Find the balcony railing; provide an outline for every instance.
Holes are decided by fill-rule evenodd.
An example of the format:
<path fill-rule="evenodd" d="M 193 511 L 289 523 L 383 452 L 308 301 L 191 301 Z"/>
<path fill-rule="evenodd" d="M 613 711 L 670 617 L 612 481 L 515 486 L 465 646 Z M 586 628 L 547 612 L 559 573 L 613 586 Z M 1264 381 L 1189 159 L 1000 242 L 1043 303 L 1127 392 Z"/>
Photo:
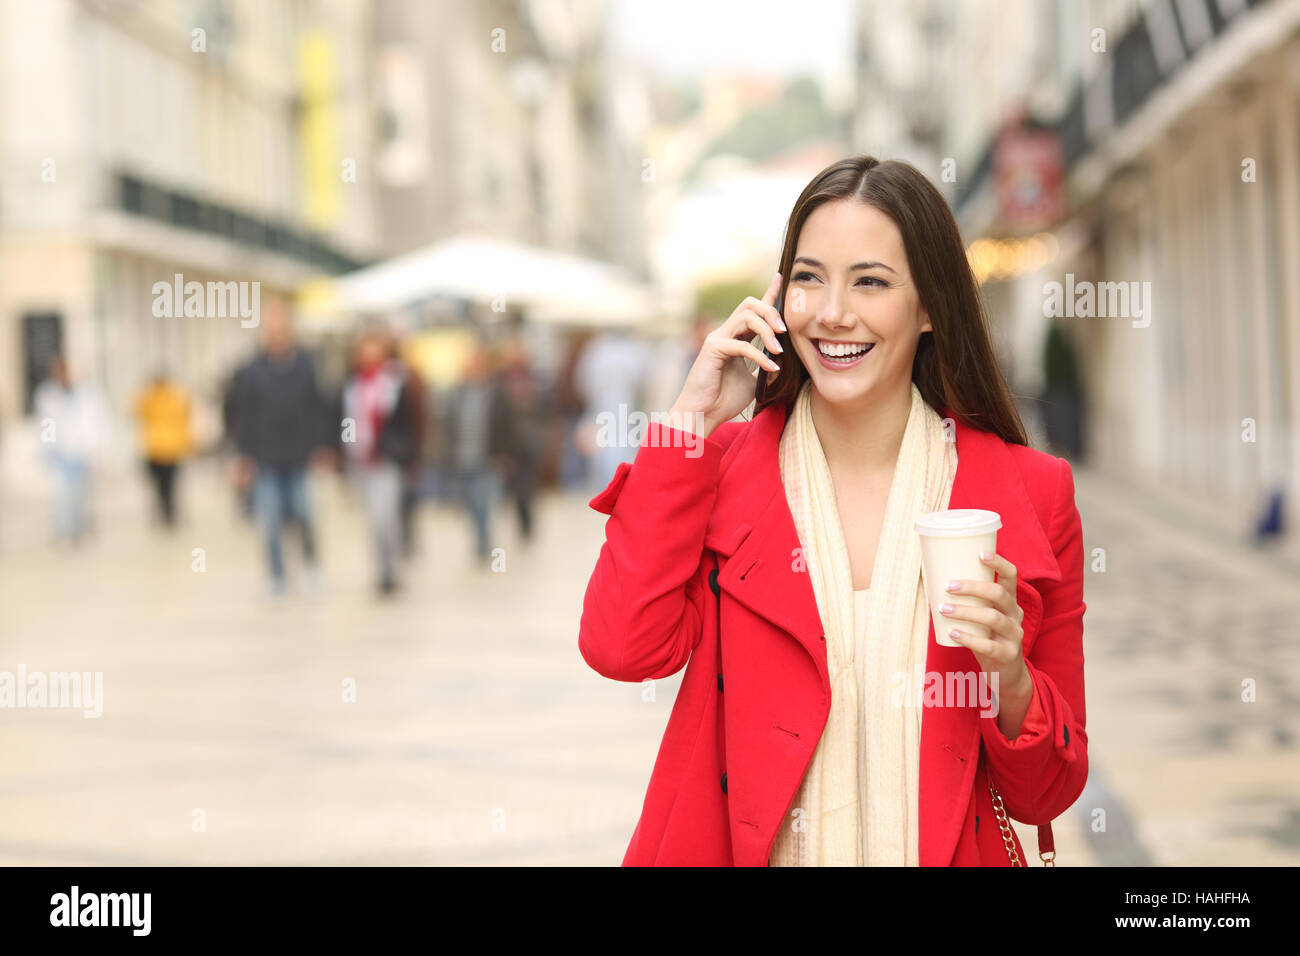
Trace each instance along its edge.
<path fill-rule="evenodd" d="M 176 227 L 222 237 L 243 245 L 257 247 L 309 263 L 330 274 L 350 272 L 366 264 L 341 252 L 320 237 L 251 216 L 226 206 L 208 201 L 146 181 L 129 173 L 120 172 L 116 174 L 117 203 L 124 211 L 154 219 Z"/>

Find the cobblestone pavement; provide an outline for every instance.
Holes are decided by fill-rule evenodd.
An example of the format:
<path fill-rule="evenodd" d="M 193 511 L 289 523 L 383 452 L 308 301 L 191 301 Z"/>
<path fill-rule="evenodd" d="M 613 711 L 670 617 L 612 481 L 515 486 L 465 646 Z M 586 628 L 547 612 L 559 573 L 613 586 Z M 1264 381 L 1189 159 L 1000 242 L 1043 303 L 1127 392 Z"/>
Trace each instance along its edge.
<path fill-rule="evenodd" d="M 170 538 L 147 525 L 142 489 L 120 489 L 101 510 L 100 534 L 82 552 L 10 547 L 0 558 L 0 671 L 103 671 L 103 716 L 87 719 L 77 710 L 0 710 L 0 864 L 617 864 L 630 836 L 678 680 L 660 681 L 650 702 L 639 685 L 607 681 L 587 669 L 575 647 L 582 594 L 603 536 L 604 517 L 585 508 L 585 496 L 544 498 L 537 541 L 522 545 L 506 510 L 497 522 L 507 570 L 473 570 L 467 523 L 447 508 L 426 511 L 420 552 L 400 598 L 384 604 L 372 597 L 368 555 L 357 509 L 334 481 L 317 481 L 325 578 L 316 597 L 295 592 L 279 604 L 262 597 L 261 552 L 215 475 L 199 468 L 185 483 L 189 523 Z M 1296 574 L 1201 527 L 1180 528 L 1179 517 L 1080 469 L 1077 473 L 1086 549 L 1105 548 L 1106 570 L 1087 577 L 1085 629 L 1092 776 L 1087 791 L 1054 828 L 1061 865 L 1300 862 L 1300 773 L 1295 751 L 1297 683 Z M 1258 702 L 1241 703 L 1241 682 L 1255 680 Z M 204 548 L 205 572 L 192 571 L 193 548 Z M 1019 828 L 1035 863 L 1033 827 Z M 344 681 L 355 681 L 356 702 L 343 700 Z M 1105 832 L 1092 830 L 1097 810 L 1105 810 Z"/>
<path fill-rule="evenodd" d="M 1062 862 L 1076 847 L 1102 865 L 1295 865 L 1300 862 L 1300 764 L 1296 750 L 1300 713 L 1300 642 L 1295 631 L 1300 603 L 1300 571 L 1282 555 L 1252 547 L 1213 520 L 1211 512 L 1165 495 L 1139 491 L 1080 468 L 1076 484 L 1089 568 L 1085 584 L 1085 654 L 1091 767 L 1089 785 L 1057 830 L 1069 833 L 1069 848 L 1057 837 Z M 1104 571 L 1090 568 L 1097 548 L 1104 552 Z"/>

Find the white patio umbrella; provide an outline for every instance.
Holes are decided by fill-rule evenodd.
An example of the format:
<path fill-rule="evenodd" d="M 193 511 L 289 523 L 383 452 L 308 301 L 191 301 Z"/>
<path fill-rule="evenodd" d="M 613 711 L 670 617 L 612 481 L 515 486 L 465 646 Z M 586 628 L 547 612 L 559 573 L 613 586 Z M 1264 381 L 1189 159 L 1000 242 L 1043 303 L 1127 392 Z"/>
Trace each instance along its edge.
<path fill-rule="evenodd" d="M 595 326 L 633 326 L 651 321 L 657 312 L 651 289 L 616 266 L 579 256 L 543 249 L 508 240 L 470 235 L 451 238 L 358 271 L 332 281 L 332 306 L 342 311 L 368 312 L 398 309 L 439 296 L 489 305 L 520 306 L 536 321 Z"/>

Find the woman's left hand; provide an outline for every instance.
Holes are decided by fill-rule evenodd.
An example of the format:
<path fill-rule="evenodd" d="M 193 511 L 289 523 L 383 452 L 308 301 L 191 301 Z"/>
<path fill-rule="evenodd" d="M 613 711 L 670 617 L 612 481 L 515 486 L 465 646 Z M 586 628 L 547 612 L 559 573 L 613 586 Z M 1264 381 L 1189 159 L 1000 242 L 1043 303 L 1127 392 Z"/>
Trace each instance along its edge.
<path fill-rule="evenodd" d="M 1010 691 L 1013 695 L 1031 685 L 1029 672 L 1022 655 L 1023 623 L 1024 611 L 1017 604 L 1017 568 L 998 553 L 981 552 L 981 560 L 996 572 L 996 580 L 992 582 L 961 580 L 949 584 L 957 584 L 958 588 L 946 587 L 947 593 L 969 595 L 987 600 L 990 607 L 973 606 L 957 603 L 944 604 L 940 611 L 949 618 L 970 620 L 988 626 L 991 635 L 985 639 L 957 628 L 949 633 L 952 638 L 973 652 L 983 672 L 998 675 L 997 686 L 999 697 Z"/>

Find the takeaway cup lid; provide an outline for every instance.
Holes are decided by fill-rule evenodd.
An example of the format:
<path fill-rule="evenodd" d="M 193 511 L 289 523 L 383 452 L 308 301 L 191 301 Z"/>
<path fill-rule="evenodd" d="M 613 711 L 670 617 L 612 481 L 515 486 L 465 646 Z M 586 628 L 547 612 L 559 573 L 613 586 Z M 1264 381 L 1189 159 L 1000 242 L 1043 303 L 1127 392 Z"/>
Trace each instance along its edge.
<path fill-rule="evenodd" d="M 998 512 L 980 509 L 951 509 L 922 515 L 915 520 L 915 530 L 922 535 L 945 537 L 965 537 L 994 531 L 1002 526 Z"/>

